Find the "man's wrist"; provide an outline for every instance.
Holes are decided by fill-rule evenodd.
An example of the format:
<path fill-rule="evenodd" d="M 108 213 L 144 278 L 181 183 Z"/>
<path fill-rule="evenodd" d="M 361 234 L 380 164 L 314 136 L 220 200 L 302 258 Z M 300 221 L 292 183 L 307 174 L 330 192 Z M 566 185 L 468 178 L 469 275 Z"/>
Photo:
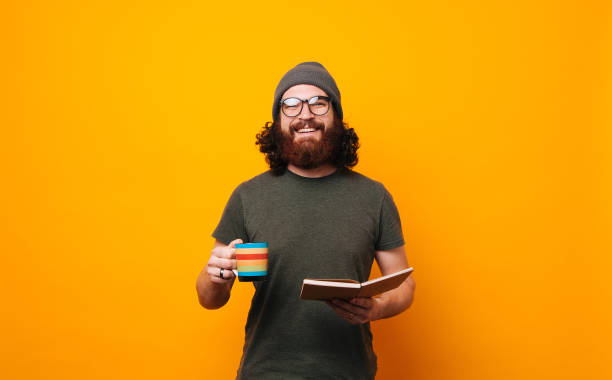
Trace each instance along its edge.
<path fill-rule="evenodd" d="M 373 297 L 372 299 L 374 303 L 373 312 L 373 318 L 370 320 L 373 321 L 378 320 L 383 318 L 384 301 L 381 298 L 383 297 Z"/>

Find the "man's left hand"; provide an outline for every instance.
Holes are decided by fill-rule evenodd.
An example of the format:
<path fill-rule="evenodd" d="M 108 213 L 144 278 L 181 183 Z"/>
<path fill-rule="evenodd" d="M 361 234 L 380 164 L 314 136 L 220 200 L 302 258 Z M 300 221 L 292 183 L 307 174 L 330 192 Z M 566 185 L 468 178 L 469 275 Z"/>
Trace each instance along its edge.
<path fill-rule="evenodd" d="M 337 314 L 348 322 L 355 325 L 369 322 L 377 319 L 377 313 L 380 306 L 378 300 L 375 298 L 354 298 L 349 300 L 333 299 L 330 301 L 325 301 Z"/>

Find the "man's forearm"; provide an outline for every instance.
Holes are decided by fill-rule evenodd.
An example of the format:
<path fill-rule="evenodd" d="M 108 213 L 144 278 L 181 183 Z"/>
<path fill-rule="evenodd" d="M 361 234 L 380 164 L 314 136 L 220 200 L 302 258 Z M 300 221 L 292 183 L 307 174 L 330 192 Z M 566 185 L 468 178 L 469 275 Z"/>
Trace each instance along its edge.
<path fill-rule="evenodd" d="M 412 304 L 415 286 L 414 278 L 410 277 L 397 288 L 384 293 L 375 300 L 380 304 L 375 319 L 382 319 L 394 316 L 404 311 Z"/>
<path fill-rule="evenodd" d="M 212 282 L 204 269 L 198 277 L 196 284 L 196 289 L 198 294 L 199 302 L 202 306 L 208 309 L 216 309 L 225 305 L 229 301 L 231 289 L 233 282 L 226 284 L 220 284 Z"/>

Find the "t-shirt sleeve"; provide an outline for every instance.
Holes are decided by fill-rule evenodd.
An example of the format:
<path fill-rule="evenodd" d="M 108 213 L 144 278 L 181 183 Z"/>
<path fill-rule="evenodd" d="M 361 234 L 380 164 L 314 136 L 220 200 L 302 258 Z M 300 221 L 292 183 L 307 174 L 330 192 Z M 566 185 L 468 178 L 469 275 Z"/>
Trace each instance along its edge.
<path fill-rule="evenodd" d="M 220 221 L 212 235 L 213 237 L 227 245 L 232 241 L 236 239 L 241 239 L 245 242 L 248 242 L 248 237 L 246 232 L 242 200 L 240 194 L 240 186 L 235 189 L 225 207 Z"/>
<path fill-rule="evenodd" d="M 399 213 L 391 195 L 385 188 L 381 207 L 380 218 L 379 234 L 375 249 L 378 251 L 396 248 L 404 245 L 404 241 Z"/>

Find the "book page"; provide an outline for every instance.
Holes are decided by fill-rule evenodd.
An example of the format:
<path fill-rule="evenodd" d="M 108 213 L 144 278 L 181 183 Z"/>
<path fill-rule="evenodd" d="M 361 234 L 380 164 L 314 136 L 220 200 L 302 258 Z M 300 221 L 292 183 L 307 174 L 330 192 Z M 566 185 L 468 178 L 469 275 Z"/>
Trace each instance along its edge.
<path fill-rule="evenodd" d="M 350 299 L 356 297 L 359 292 L 361 284 L 357 283 L 341 283 L 330 281 L 320 281 L 304 279 L 300 297 L 299 298 L 309 300 L 326 300 L 334 298 Z"/>
<path fill-rule="evenodd" d="M 387 275 L 376 278 L 366 282 L 362 283 L 362 286 L 367 286 L 374 283 L 386 280 L 386 279 L 397 276 L 400 276 L 407 272 L 412 272 L 414 267 L 410 267 Z"/>
<path fill-rule="evenodd" d="M 342 286 L 346 285 L 348 287 L 355 287 L 354 285 L 358 285 L 356 287 L 360 287 L 362 285 L 358 281 L 347 279 L 304 279 L 304 283 L 323 285 L 332 286 Z"/>
<path fill-rule="evenodd" d="M 412 267 L 388 275 L 363 283 L 360 291 L 358 297 L 372 297 L 387 291 L 394 289 L 403 283 L 408 276 L 412 273 L 413 269 Z"/>

